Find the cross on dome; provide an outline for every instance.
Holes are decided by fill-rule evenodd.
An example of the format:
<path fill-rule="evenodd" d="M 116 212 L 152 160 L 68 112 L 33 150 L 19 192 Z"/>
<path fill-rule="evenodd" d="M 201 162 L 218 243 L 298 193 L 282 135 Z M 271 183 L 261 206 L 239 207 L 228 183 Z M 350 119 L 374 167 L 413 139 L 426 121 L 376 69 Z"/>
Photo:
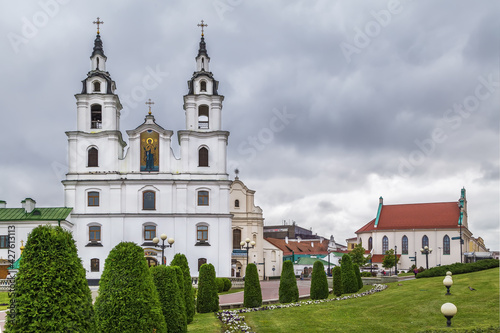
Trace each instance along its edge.
<path fill-rule="evenodd" d="M 104 23 L 102 20 L 101 22 L 99 17 L 97 17 L 97 21 L 94 21 L 93 24 L 97 24 L 97 34 L 100 34 L 99 27 L 99 25 Z"/>
<path fill-rule="evenodd" d="M 149 115 L 150 115 L 152 114 L 151 109 L 151 105 L 152 105 L 155 103 L 150 100 L 152 99 L 148 99 L 147 103 L 146 101 L 145 104 L 149 106 Z"/>
<path fill-rule="evenodd" d="M 209 25 L 205 24 L 204 25 L 204 20 L 201 20 L 201 24 L 197 24 L 197 26 L 201 27 L 201 33 L 202 31 L 201 35 L 203 38 L 204 34 L 204 27 L 206 27 Z"/>

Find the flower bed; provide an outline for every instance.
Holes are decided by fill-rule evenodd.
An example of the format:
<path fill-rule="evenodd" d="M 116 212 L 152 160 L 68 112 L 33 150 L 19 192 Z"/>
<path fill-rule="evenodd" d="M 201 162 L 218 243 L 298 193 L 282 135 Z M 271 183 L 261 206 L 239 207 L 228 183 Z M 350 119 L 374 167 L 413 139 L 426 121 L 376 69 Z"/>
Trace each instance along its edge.
<path fill-rule="evenodd" d="M 309 300 L 292 303 L 271 305 L 254 308 L 245 308 L 234 310 L 230 310 L 220 311 L 216 313 L 217 317 L 222 321 L 226 333 L 241 332 L 245 332 L 249 333 L 252 332 L 250 327 L 246 324 L 244 316 L 239 314 L 251 312 L 270 310 L 294 307 L 299 307 L 304 305 L 317 304 L 328 302 L 357 298 L 369 295 L 385 290 L 388 286 L 387 285 L 377 284 L 371 289 L 361 293 L 357 293 L 346 296 L 326 299 L 318 300 Z"/>

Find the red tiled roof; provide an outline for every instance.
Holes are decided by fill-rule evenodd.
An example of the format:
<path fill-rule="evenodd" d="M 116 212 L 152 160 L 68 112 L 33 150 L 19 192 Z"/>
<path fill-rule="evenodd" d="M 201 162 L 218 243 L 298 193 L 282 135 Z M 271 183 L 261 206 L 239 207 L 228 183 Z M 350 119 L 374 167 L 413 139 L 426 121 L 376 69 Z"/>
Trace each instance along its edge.
<path fill-rule="evenodd" d="M 459 228 L 458 224 L 460 213 L 459 208 L 456 202 L 445 202 L 441 203 L 404 204 L 398 205 L 383 205 L 377 227 L 375 229 L 375 218 L 358 230 L 356 233 L 369 232 L 369 231 L 378 230 L 397 229 L 395 230 L 408 229 L 451 228 Z"/>
<path fill-rule="evenodd" d="M 372 255 L 372 263 L 382 263 L 385 256 L 384 254 L 376 254 Z M 402 256 L 398 254 L 397 257 L 399 258 Z"/>
<path fill-rule="evenodd" d="M 300 254 L 308 254 L 312 255 L 317 254 L 328 254 L 328 246 L 329 240 L 325 239 L 321 243 L 317 240 L 301 240 L 299 243 L 295 240 L 289 240 L 287 244 L 284 239 L 268 238 L 264 239 L 269 242 L 283 251 L 283 255 L 292 255 L 292 250 L 295 255 Z M 313 242 L 314 247 L 310 246 Z"/>

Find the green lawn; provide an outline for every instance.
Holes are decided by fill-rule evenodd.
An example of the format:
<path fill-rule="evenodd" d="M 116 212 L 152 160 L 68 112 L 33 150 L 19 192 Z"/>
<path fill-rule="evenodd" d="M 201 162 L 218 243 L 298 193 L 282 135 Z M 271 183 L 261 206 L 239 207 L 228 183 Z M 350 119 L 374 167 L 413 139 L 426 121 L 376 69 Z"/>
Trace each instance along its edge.
<path fill-rule="evenodd" d="M 9 304 L 9 301 L 8 292 L 0 292 L 0 304 Z M 6 310 L 9 306 L 7 305 L 5 306 L 0 306 L 0 310 Z"/>
<path fill-rule="evenodd" d="M 235 293 L 244 291 L 244 288 L 240 288 L 238 289 L 230 289 L 230 290 L 218 293 L 218 295 L 222 295 Z"/>
<path fill-rule="evenodd" d="M 478 328 L 499 327 L 499 268 L 478 272 L 453 276 L 454 284 L 451 289 L 452 296 L 445 296 L 446 289 L 442 283 L 443 277 L 429 278 L 392 283 L 388 284 L 389 288 L 379 293 L 361 298 L 300 307 L 257 312 L 245 314 L 246 321 L 255 332 L 400 332 L 417 332 L 431 330 L 471 329 Z M 458 313 L 452 320 L 452 328 L 446 329 L 446 320 L 440 311 L 441 305 L 447 302 L 452 302 L 458 307 Z M 468 286 L 475 287 L 477 291 L 469 291 Z"/>
<path fill-rule="evenodd" d="M 222 332 L 222 327 L 221 323 L 218 319 L 214 313 L 206 313 L 202 314 L 196 313 L 192 323 L 188 325 L 188 332 L 195 332 L 214 333 L 218 333 Z"/>

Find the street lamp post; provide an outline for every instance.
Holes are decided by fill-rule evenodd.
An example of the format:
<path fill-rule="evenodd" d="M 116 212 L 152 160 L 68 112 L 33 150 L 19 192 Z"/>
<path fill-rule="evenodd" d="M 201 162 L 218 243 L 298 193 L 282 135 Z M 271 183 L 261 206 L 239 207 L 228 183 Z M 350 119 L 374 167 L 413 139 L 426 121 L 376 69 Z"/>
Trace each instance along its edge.
<path fill-rule="evenodd" d="M 256 243 L 255 241 L 250 241 L 249 237 L 248 239 L 247 237 L 246 240 L 240 242 L 240 247 L 241 245 L 242 249 L 246 249 L 246 257 L 247 267 L 249 263 L 249 249 L 254 247 Z"/>
<path fill-rule="evenodd" d="M 395 256 L 395 275 L 397 276 L 398 271 L 397 270 L 397 246 L 394 246 L 395 250 L 394 252 Z"/>
<path fill-rule="evenodd" d="M 459 242 L 460 240 L 460 255 L 461 263 L 463 263 L 463 252 L 462 254 L 463 248 L 462 232 L 463 214 L 463 205 L 460 203 L 458 204 L 460 212 L 459 222 L 460 232 L 460 237 Z"/>
<path fill-rule="evenodd" d="M 423 247 L 425 248 L 421 248 L 421 253 L 426 255 L 426 269 L 429 269 L 428 264 L 428 256 L 431 252 L 432 254 L 432 249 L 427 246 Z"/>
<path fill-rule="evenodd" d="M 156 236 L 153 240 L 154 245 L 155 243 L 155 247 L 160 247 L 162 250 L 161 264 L 166 265 L 166 263 L 164 259 L 164 249 L 168 247 L 168 248 L 172 247 L 172 246 L 175 241 L 173 238 L 168 238 L 168 241 L 167 239 L 167 235 L 165 234 L 161 234 L 160 237 L 162 241 L 162 244 L 160 245 L 158 244 L 160 239 L 157 237 Z M 166 246 L 165 244 L 165 240 L 167 240 L 168 244 Z"/>

